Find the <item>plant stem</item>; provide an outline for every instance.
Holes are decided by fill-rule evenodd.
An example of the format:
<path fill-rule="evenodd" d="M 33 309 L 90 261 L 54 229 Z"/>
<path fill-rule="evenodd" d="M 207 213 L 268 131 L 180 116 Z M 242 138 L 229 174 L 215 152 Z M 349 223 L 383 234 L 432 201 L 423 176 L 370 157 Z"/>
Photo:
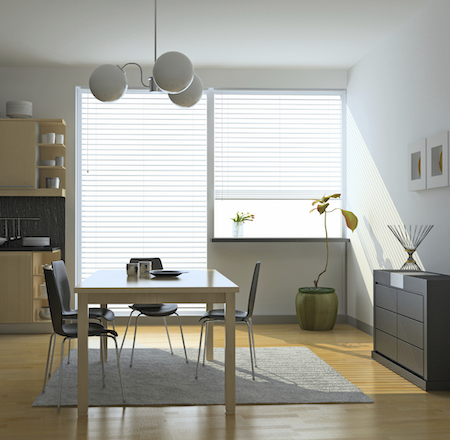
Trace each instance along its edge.
<path fill-rule="evenodd" d="M 318 275 L 317 280 L 314 280 L 314 285 L 316 289 L 318 286 L 318 282 L 321 275 L 326 272 L 328 264 L 329 256 L 328 236 L 327 228 L 326 217 L 327 212 L 325 210 L 324 215 L 324 224 L 326 236 L 326 247 L 327 251 L 326 262 L 324 270 Z"/>

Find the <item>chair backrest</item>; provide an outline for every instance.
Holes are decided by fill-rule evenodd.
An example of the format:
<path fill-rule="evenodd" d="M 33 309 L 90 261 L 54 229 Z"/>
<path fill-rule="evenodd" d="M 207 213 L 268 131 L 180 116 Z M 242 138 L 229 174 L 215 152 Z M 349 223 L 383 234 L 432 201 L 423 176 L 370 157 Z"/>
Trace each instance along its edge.
<path fill-rule="evenodd" d="M 54 332 L 62 336 L 66 336 L 65 332 L 63 331 L 62 300 L 60 292 L 57 281 L 54 275 L 53 269 L 44 269 L 44 273 L 47 291 L 48 298 L 52 321 L 53 328 Z"/>
<path fill-rule="evenodd" d="M 163 268 L 163 266 L 160 258 L 131 258 L 130 261 L 130 263 L 138 263 L 141 261 L 150 261 L 152 264 L 152 270 L 162 270 Z"/>
<path fill-rule="evenodd" d="M 52 263 L 53 273 L 59 292 L 61 296 L 61 300 L 62 314 L 68 314 L 76 312 L 71 309 L 70 303 L 71 295 L 70 286 L 65 264 L 63 260 L 59 260 Z"/>
<path fill-rule="evenodd" d="M 251 318 L 253 313 L 255 300 L 256 296 L 258 280 L 259 276 L 260 266 L 260 262 L 258 261 L 255 266 L 250 291 L 248 305 L 247 317 Z"/>

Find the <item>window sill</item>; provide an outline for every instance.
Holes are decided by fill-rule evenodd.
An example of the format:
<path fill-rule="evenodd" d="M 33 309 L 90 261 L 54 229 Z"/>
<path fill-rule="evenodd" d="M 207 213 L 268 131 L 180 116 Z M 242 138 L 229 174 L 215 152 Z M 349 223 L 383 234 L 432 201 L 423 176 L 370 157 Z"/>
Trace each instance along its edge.
<path fill-rule="evenodd" d="M 211 242 L 324 242 L 326 241 L 325 237 L 309 238 L 287 238 L 283 237 L 277 238 L 239 237 L 225 237 L 223 238 L 211 238 Z M 349 238 L 334 237 L 332 238 L 328 238 L 329 243 L 345 242 L 344 243 L 350 242 Z"/>

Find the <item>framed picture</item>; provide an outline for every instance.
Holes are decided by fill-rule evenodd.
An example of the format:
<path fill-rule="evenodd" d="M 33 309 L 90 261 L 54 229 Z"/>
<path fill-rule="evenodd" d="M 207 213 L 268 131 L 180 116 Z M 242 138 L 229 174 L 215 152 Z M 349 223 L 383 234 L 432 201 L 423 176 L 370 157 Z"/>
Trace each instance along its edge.
<path fill-rule="evenodd" d="M 408 191 L 417 191 L 426 189 L 426 173 L 427 169 L 426 140 L 422 139 L 408 145 Z"/>
<path fill-rule="evenodd" d="M 441 187 L 449 185 L 449 168 L 448 145 L 448 139 L 449 133 L 446 131 L 430 137 L 426 141 L 427 162 L 426 171 L 427 169 L 426 184 L 427 189 Z"/>

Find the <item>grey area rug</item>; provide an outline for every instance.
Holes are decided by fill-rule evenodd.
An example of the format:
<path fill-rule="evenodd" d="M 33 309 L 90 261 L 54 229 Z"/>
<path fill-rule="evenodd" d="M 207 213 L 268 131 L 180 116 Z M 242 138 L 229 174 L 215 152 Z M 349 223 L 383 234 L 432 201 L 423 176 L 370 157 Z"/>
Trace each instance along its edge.
<path fill-rule="evenodd" d="M 236 348 L 236 404 L 289 404 L 312 403 L 373 403 L 371 399 L 306 347 L 278 347 L 276 348 L 256 348 L 257 366 L 255 370 L 256 381 L 252 380 L 249 348 Z M 168 350 L 154 349 L 136 349 L 131 369 L 130 365 L 131 349 L 123 349 L 120 359 L 126 406 L 146 406 L 207 405 L 224 404 L 224 348 L 214 348 L 214 361 L 206 361 L 205 366 L 199 365 L 198 381 L 195 377 L 197 350 L 192 348 L 188 352 L 189 364 L 185 362 L 183 349 L 175 349 L 172 356 Z M 89 406 L 123 406 L 120 389 L 115 350 L 108 350 L 109 361 L 105 364 L 106 378 L 106 387 L 102 387 L 101 366 L 98 349 L 89 349 Z M 77 405 L 77 349 L 71 351 L 71 361 L 67 366 L 67 356 L 64 361 L 62 396 L 62 405 L 67 406 Z M 60 367 L 47 383 L 46 392 L 39 394 L 32 406 L 56 406 L 57 400 Z"/>

